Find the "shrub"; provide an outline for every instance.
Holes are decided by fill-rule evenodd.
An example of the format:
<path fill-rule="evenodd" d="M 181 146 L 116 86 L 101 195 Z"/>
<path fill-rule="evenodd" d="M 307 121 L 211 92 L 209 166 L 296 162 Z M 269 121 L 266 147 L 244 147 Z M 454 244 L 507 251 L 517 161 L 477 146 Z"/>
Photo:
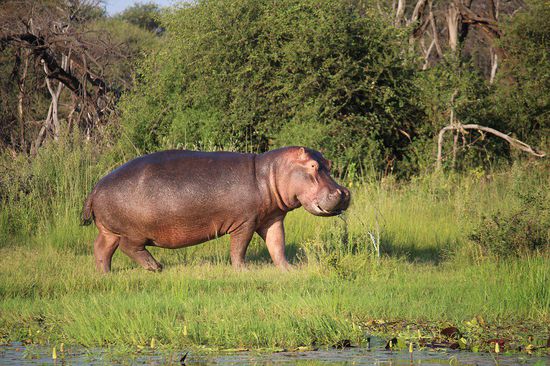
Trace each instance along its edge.
<path fill-rule="evenodd" d="M 513 16 L 502 21 L 503 36 L 500 42 L 500 46 L 505 55 L 498 76 L 493 104 L 496 113 L 507 131 L 513 131 L 519 139 L 546 150 L 550 143 L 550 99 L 548 91 L 550 87 L 550 60 L 548 51 L 550 47 L 550 24 L 547 20 L 550 16 L 550 7 L 547 0 L 529 0 L 524 7 Z"/>
<path fill-rule="evenodd" d="M 207 1 L 203 0 L 165 15 L 163 21 L 166 31 L 162 47 L 145 61 L 139 71 L 140 84 L 122 105 L 122 120 L 131 142 L 142 152 L 174 147 L 222 148 L 258 152 L 283 145 L 300 144 L 320 149 L 333 159 L 338 173 L 343 175 L 348 164 L 372 165 L 379 170 L 386 169 L 388 162 L 399 161 L 407 154 L 409 141 L 406 134 L 413 138 L 418 125 L 423 123 L 423 112 L 416 106 L 415 61 L 407 45 L 407 30 L 394 28 L 374 10 L 355 2 L 344 0 L 315 1 L 305 0 L 269 0 Z"/>
<path fill-rule="evenodd" d="M 549 250 L 550 236 L 550 193 L 544 183 L 545 179 L 528 178 L 522 176 L 516 177 L 515 188 L 512 192 L 519 204 L 515 209 L 504 211 L 499 211 L 483 216 L 475 226 L 469 238 L 474 244 L 478 246 L 485 255 L 500 257 L 517 256 L 524 256 L 534 252 L 545 252 Z M 535 175 L 544 175 L 544 172 Z"/>

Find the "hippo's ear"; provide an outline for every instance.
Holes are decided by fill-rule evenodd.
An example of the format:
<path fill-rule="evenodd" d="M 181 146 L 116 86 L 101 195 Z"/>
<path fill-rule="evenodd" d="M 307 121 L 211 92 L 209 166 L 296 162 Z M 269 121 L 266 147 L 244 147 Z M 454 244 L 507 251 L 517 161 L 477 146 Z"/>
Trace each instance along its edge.
<path fill-rule="evenodd" d="M 301 160 L 306 160 L 308 159 L 308 155 L 304 147 L 300 147 L 298 151 L 298 159 Z"/>

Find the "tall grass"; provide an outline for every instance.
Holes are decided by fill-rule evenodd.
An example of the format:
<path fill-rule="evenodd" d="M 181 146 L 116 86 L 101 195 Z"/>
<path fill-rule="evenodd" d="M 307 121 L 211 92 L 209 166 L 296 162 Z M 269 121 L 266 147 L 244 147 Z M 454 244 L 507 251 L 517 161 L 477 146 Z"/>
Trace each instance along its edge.
<path fill-rule="evenodd" d="M 544 324 L 550 320 L 550 269 L 547 252 L 520 258 L 487 259 L 468 238 L 473 228 L 487 212 L 510 212 L 522 204 L 512 192 L 539 187 L 548 180 L 548 173 L 539 168 L 515 166 L 510 172 L 494 173 L 490 177 L 474 172 L 463 176 L 434 175 L 403 184 L 391 180 L 342 182 L 352 188 L 353 204 L 344 218 L 321 218 L 310 215 L 301 209 L 289 214 L 286 220 L 288 255 L 297 268 L 289 273 L 281 273 L 272 267 L 265 245 L 256 236 L 248 250 L 249 272 L 235 272 L 230 268 L 227 237 L 197 246 L 179 250 L 152 249 L 153 255 L 166 266 L 161 274 L 147 273 L 121 253 L 115 254 L 112 275 L 101 276 L 94 272 L 91 246 L 96 228 L 79 226 L 79 216 L 83 200 L 95 182 L 117 165 L 111 155 L 101 155 L 75 135 L 64 143 L 47 145 L 34 160 L 2 160 L 0 234 L 0 339 L 78 343 L 86 346 L 109 345 L 146 345 L 153 337 L 165 347 L 198 346 L 218 347 L 291 348 L 306 345 L 333 345 L 347 338 L 356 344 L 365 339 L 365 325 L 372 319 L 451 322 L 456 325 L 477 315 L 495 324 Z M 368 232 L 378 231 L 381 239 L 382 258 L 375 256 Z"/>
<path fill-rule="evenodd" d="M 33 159 L 21 154 L 14 158 L 6 154 L 0 154 L 0 199 L 3 207 L 0 216 L 0 246 L 19 244 L 47 245 L 77 251 L 87 250 L 91 233 L 81 230 L 78 219 L 81 211 L 83 201 L 99 178 L 117 166 L 112 154 L 102 154 L 104 149 L 85 140 L 77 132 L 71 133 L 65 130 L 58 143 L 49 141 Z"/>

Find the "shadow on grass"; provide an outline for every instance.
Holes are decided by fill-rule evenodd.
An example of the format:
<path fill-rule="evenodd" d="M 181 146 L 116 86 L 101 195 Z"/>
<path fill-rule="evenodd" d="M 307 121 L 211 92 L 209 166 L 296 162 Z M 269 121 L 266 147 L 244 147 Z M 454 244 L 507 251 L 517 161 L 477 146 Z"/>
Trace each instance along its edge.
<path fill-rule="evenodd" d="M 227 240 L 221 239 L 216 239 L 208 242 L 185 248 L 173 249 L 167 249 L 155 247 L 147 247 L 153 257 L 161 263 L 165 269 L 181 265 L 195 265 L 205 263 L 216 265 L 231 265 L 229 250 L 229 243 L 226 237 L 223 237 Z M 255 237 L 250 244 L 246 254 L 245 262 L 249 264 L 271 264 L 272 260 L 266 245 L 264 241 Z M 285 254 L 290 263 L 294 264 L 299 261 L 298 254 L 300 251 L 300 246 L 294 242 L 290 242 L 286 244 Z M 128 261 L 120 258 L 125 256 L 123 253 L 117 254 L 121 250 L 116 250 L 114 260 L 121 260 Z"/>
<path fill-rule="evenodd" d="M 382 239 L 381 248 L 381 253 L 386 256 L 405 259 L 411 263 L 423 263 L 437 265 L 444 261 L 447 258 L 450 251 L 454 244 L 448 241 L 443 242 L 439 241 L 430 245 L 426 245 L 420 246 L 414 243 L 400 243 L 390 236 L 387 237 Z"/>
<path fill-rule="evenodd" d="M 254 248 L 251 248 L 247 251 L 246 260 L 249 263 L 272 263 L 272 260 L 266 245 L 263 241 L 257 244 Z M 285 251 L 286 259 L 292 264 L 298 263 L 298 254 L 300 251 L 300 247 L 296 242 L 286 243 Z"/>
<path fill-rule="evenodd" d="M 206 263 L 214 265 L 231 265 L 228 240 L 223 241 L 219 239 L 191 247 L 175 249 L 168 249 L 148 247 L 153 256 L 161 263 L 165 269 L 181 265 L 194 265 Z M 387 233 L 382 237 L 381 252 L 383 256 L 403 259 L 411 263 L 421 263 L 437 265 L 444 261 L 455 244 L 448 241 L 443 242 L 440 240 L 430 245 L 413 242 L 405 244 Z M 263 240 L 255 237 L 248 248 L 245 261 L 250 264 L 271 264 L 272 260 L 266 245 Z M 364 252 L 372 247 L 370 240 L 365 236 L 354 237 L 353 243 L 343 244 L 336 244 L 336 246 L 352 245 L 354 249 L 349 249 L 349 255 L 359 255 L 358 251 Z M 298 242 L 293 241 L 286 244 L 285 253 L 289 262 L 295 264 L 299 262 L 302 251 L 301 246 Z M 140 266 L 117 250 L 112 262 L 119 262 L 114 267 L 128 269 Z M 91 242 L 89 246 L 78 245 L 72 250 L 78 255 L 92 255 L 93 250 Z M 334 247 L 335 236 L 323 240 L 331 240 Z M 335 248 L 327 252 L 337 251 Z"/>

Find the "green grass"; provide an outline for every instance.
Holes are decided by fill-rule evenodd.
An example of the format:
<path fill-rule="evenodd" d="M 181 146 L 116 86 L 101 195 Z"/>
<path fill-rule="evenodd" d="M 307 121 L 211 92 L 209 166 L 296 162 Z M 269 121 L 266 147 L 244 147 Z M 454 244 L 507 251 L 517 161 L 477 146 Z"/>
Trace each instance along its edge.
<path fill-rule="evenodd" d="M 270 265 L 252 264 L 248 272 L 235 272 L 228 264 L 170 264 L 162 274 L 149 273 L 129 265 L 118 256 L 114 272 L 106 277 L 94 273 L 91 255 L 79 255 L 51 248 L 35 250 L 19 248 L 4 248 L 0 251 L 1 295 L 3 299 L 1 306 L 0 327 L 4 339 L 75 343 L 86 346 L 109 345 L 147 345 L 153 337 L 162 345 L 173 347 L 205 345 L 210 347 L 293 348 L 306 345 L 333 345 L 346 338 L 358 343 L 364 340 L 363 326 L 373 319 L 393 320 L 404 319 L 413 322 L 449 322 L 457 325 L 480 314 L 487 322 L 523 326 L 527 321 L 548 322 L 550 305 L 547 285 L 550 281 L 547 259 L 541 258 L 503 263 L 465 266 L 447 263 L 438 266 L 386 259 L 358 271 L 354 279 L 344 278 L 318 265 L 301 264 L 291 273 L 281 273 Z"/>
<path fill-rule="evenodd" d="M 96 273 L 93 266 L 92 244 L 96 228 L 78 226 L 78 216 L 83 198 L 95 180 L 111 168 L 109 163 L 93 161 L 86 152 L 62 151 L 52 148 L 55 153 L 42 157 L 46 162 L 30 168 L 21 162 L 16 182 L 30 170 L 34 175 L 26 183 L 32 199 L 22 194 L 20 188 L 7 188 L 0 216 L 2 242 L 0 248 L 0 338 L 4 341 L 126 347 L 147 346 L 154 337 L 159 347 L 174 348 L 183 347 L 274 349 L 336 345 L 344 339 L 360 345 L 369 334 L 412 337 L 417 328 L 435 338 L 441 327 L 452 324 L 462 330 L 470 343 L 488 347 L 484 342 L 492 337 L 503 337 L 522 345 L 546 342 L 550 318 L 550 260 L 547 252 L 522 257 L 496 258 L 489 256 L 468 240 L 469 232 L 486 212 L 511 212 L 521 204 L 512 193 L 519 186 L 528 189 L 548 181 L 547 173 L 530 175 L 529 170 L 517 167 L 510 172 L 494 174 L 490 180 L 479 175 L 427 177 L 401 186 L 392 181 L 352 183 L 353 203 L 345 219 L 313 217 L 301 209 L 289 214 L 286 220 L 288 254 L 296 269 L 285 274 L 273 267 L 264 244 L 256 236 L 247 253 L 249 270 L 237 273 L 230 267 L 227 237 L 186 249 L 174 250 L 152 249 L 153 255 L 166 266 L 162 273 L 150 273 L 138 267 L 119 251 L 115 254 L 112 273 L 105 276 Z M 378 226 L 380 230 L 382 253 L 380 260 L 374 256 L 368 233 Z M 473 329 L 466 322 L 477 317 L 487 323 L 484 327 Z"/>

